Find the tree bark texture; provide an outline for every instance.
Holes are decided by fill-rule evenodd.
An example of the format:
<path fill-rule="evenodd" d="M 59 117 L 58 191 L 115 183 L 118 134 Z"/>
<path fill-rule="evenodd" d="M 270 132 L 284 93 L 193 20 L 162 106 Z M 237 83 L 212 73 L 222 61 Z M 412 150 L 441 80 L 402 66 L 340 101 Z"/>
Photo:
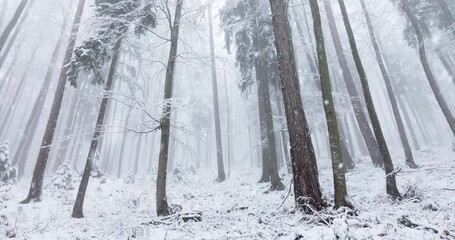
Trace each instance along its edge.
<path fill-rule="evenodd" d="M 297 206 L 308 212 L 307 204 L 318 210 L 324 206 L 318 178 L 318 172 L 316 160 L 308 125 L 303 108 L 295 58 L 290 25 L 287 16 L 287 5 L 285 0 L 270 0 L 271 9 L 273 18 L 273 25 L 275 37 L 275 41 L 280 70 L 280 74 L 284 103 L 290 138 L 291 150 L 291 160 L 293 168 L 294 192 L 295 201 Z"/>

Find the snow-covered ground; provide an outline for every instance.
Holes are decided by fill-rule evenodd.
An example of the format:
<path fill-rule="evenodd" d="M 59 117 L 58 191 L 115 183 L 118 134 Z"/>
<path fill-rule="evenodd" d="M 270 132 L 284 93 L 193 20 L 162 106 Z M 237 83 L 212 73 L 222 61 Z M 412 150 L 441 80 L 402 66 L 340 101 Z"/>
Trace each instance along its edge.
<path fill-rule="evenodd" d="M 0 239 L 14 238 L 19 239 L 334 239 L 338 238 L 366 239 L 455 239 L 451 234 L 455 234 L 455 153 L 448 147 L 415 153 L 415 160 L 422 168 L 413 170 L 403 166 L 404 159 L 395 153 L 394 160 L 397 167 L 403 167 L 397 176 L 398 186 L 403 195 L 409 188 L 415 197 L 398 202 L 391 202 L 385 195 L 385 177 L 382 169 L 374 168 L 368 160 L 357 160 L 357 169 L 347 174 L 348 192 L 358 212 L 358 216 L 331 210 L 324 211 L 315 216 L 306 216 L 293 210 L 293 195 L 286 198 L 288 191 L 265 193 L 269 185 L 256 183 L 260 170 L 242 171 L 235 173 L 224 183 L 214 183 L 215 172 L 209 170 L 201 171 L 196 175 L 187 173 L 180 182 L 174 176 L 169 180 L 168 197 L 171 204 L 181 205 L 183 212 L 202 211 L 202 222 L 184 222 L 176 218 L 156 218 L 155 213 L 155 181 L 153 176 L 137 177 L 134 184 L 126 184 L 121 180 L 107 179 L 106 183 L 91 179 L 84 208 L 85 219 L 71 219 L 72 204 L 75 198 L 76 190 L 66 191 L 58 190 L 50 185 L 46 188 L 42 202 L 25 205 L 18 204 L 26 195 L 30 179 L 21 180 L 16 186 L 0 187 Z M 330 202 L 333 195 L 332 177 L 329 160 L 325 159 L 320 162 L 320 181 L 325 195 Z M 400 224 L 397 220 L 405 215 L 413 222 L 433 229 L 420 227 L 410 228 Z M 285 176 L 283 180 L 286 186 L 290 187 L 290 176 Z M 323 223 L 330 220 L 329 226 Z"/>

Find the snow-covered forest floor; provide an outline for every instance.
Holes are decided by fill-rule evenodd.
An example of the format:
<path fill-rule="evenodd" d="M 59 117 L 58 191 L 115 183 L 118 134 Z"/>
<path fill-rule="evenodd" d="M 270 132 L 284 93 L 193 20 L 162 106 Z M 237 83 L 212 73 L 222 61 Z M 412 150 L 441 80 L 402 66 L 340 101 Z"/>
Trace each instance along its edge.
<path fill-rule="evenodd" d="M 347 174 L 348 192 L 358 212 L 358 216 L 327 210 L 314 216 L 306 216 L 301 213 L 293 211 L 293 195 L 286 198 L 290 184 L 290 176 L 285 176 L 283 180 L 287 187 L 286 191 L 265 193 L 269 185 L 257 183 L 259 170 L 233 172 L 231 177 L 223 183 L 214 183 L 216 173 L 209 170 L 202 170 L 196 175 L 184 173 L 180 182 L 172 173 L 168 188 L 169 203 L 181 205 L 183 212 L 202 211 L 202 222 L 185 222 L 175 217 L 165 218 L 155 218 L 155 176 L 137 177 L 135 183 L 131 184 L 108 178 L 105 184 L 96 179 L 91 179 L 84 208 L 85 219 L 71 219 L 72 204 L 75 198 L 76 190 L 66 191 L 53 188 L 49 177 L 42 202 L 25 205 L 18 204 L 26 195 L 30 180 L 24 179 L 15 185 L 0 188 L 0 239 L 14 238 L 19 239 L 332 239 L 349 237 L 356 239 L 455 239 L 455 210 L 455 154 L 448 146 L 415 153 L 415 160 L 422 168 L 413 170 L 403 166 L 404 161 L 400 155 L 394 154 L 395 166 L 403 168 L 397 175 L 398 186 L 402 194 L 410 194 L 414 197 L 398 202 L 393 202 L 385 196 L 385 178 L 382 169 L 374 168 L 368 160 L 357 159 L 357 169 Z M 333 197 L 332 176 L 329 159 L 321 159 L 319 164 L 320 172 L 320 180 L 324 194 L 330 202 Z M 404 216 L 423 227 L 411 228 L 398 223 L 398 219 Z M 323 223 L 329 221 L 329 226 Z"/>

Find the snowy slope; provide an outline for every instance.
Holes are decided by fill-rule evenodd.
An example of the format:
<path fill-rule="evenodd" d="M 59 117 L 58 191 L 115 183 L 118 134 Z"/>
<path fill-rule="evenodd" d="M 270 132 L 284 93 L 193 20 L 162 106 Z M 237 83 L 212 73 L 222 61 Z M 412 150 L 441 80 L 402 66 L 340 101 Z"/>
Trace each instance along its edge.
<path fill-rule="evenodd" d="M 288 191 L 265 193 L 268 184 L 257 184 L 259 170 L 241 172 L 232 176 L 225 183 L 214 183 L 215 173 L 209 170 L 201 170 L 197 175 L 187 174 L 183 176 L 183 182 L 179 182 L 175 177 L 171 177 L 168 188 L 168 197 L 171 204 L 181 205 L 184 212 L 202 211 L 202 222 L 184 222 L 176 217 L 160 218 L 155 217 L 155 181 L 153 176 L 137 177 L 134 184 L 127 184 L 120 180 L 109 179 L 103 184 L 96 180 L 91 179 L 84 209 L 85 219 L 71 219 L 72 204 L 75 198 L 76 190 L 67 191 L 54 188 L 50 185 L 46 188 L 43 202 L 23 205 L 17 203 L 26 196 L 30 179 L 23 179 L 18 185 L 0 188 L 0 239 L 11 237 L 17 239 L 295 239 L 300 236 L 304 239 L 408 239 L 455 239 L 451 234 L 455 234 L 455 154 L 447 147 L 415 153 L 415 160 L 422 168 L 414 170 L 404 167 L 400 155 L 395 154 L 394 160 L 397 167 L 404 168 L 396 175 L 400 190 L 403 195 L 406 188 L 415 197 L 396 203 L 389 201 L 385 194 L 385 179 L 383 170 L 374 168 L 368 160 L 357 160 L 357 169 L 347 174 L 348 192 L 358 211 L 358 216 L 352 216 L 342 211 L 336 212 L 330 209 L 313 216 L 306 216 L 293 210 L 293 195 L 286 198 Z M 333 199 L 332 178 L 329 159 L 324 159 L 320 164 L 320 181 L 323 187 L 323 191 L 328 200 Z M 413 222 L 427 227 L 413 229 L 398 223 L 397 219 L 406 216 Z M 291 178 L 285 175 L 284 182 L 289 188 Z"/>

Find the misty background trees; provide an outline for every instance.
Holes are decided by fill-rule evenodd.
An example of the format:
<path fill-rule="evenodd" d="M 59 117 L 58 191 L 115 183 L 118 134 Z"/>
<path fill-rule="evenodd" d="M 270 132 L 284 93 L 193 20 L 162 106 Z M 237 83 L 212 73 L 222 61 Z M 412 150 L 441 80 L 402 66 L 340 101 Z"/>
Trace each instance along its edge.
<path fill-rule="evenodd" d="M 267 183 L 267 192 L 281 191 L 292 185 L 295 205 L 308 214 L 329 206 L 356 208 L 349 198 L 346 173 L 356 170 L 358 164 L 368 162 L 369 167 L 385 172 L 386 195 L 396 200 L 404 198 L 396 184 L 401 180 L 396 175 L 403 168 L 418 169 L 420 163 L 414 160 L 416 152 L 438 146 L 450 145 L 455 135 L 455 49 L 455 5 L 448 0 L 335 1 L 293 0 L 287 4 L 281 0 L 228 0 L 224 1 L 142 0 L 83 0 L 47 1 L 44 5 L 32 0 L 3 0 L 0 4 L 0 142 L 0 184 L 15 184 L 16 180 L 32 182 L 23 204 L 42 201 L 46 183 L 60 169 L 75 168 L 81 176 L 76 177 L 79 187 L 73 210 L 73 217 L 82 218 L 84 201 L 91 201 L 87 189 L 90 176 L 101 174 L 130 181 L 136 176 L 153 176 L 156 181 L 149 187 L 156 190 L 156 209 L 157 216 L 175 214 L 175 206 L 167 196 L 168 176 L 190 172 L 195 175 L 209 173 L 216 184 L 221 184 L 239 172 L 247 171 L 257 176 L 258 184 Z M 321 163 L 330 163 L 333 176 L 333 196 L 325 196 L 319 178 Z M 292 182 L 284 181 L 289 174 Z"/>

